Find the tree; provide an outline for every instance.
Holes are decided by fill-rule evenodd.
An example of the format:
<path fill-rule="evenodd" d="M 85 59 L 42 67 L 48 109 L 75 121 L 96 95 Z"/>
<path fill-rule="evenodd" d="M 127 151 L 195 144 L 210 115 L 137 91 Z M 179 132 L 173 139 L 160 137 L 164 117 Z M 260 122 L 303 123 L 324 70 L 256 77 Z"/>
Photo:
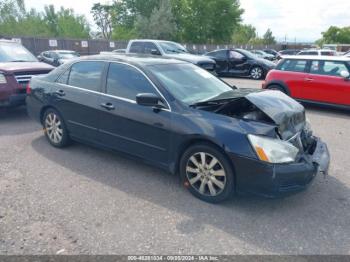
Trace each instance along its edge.
<path fill-rule="evenodd" d="M 76 15 L 72 9 L 66 9 L 62 7 L 57 13 L 53 5 L 49 5 L 44 8 L 45 11 L 43 19 L 46 24 L 47 25 L 52 36 L 59 37 L 82 38 L 86 38 L 89 36 L 90 28 L 85 16 L 80 15 Z"/>
<path fill-rule="evenodd" d="M 276 44 L 276 40 L 275 37 L 274 37 L 272 32 L 271 29 L 268 29 L 264 35 L 263 38 L 263 43 L 266 45 L 271 45 Z"/>
<path fill-rule="evenodd" d="M 240 22 L 243 11 L 240 7 L 238 0 L 208 0 L 204 1 L 200 0 L 188 0 L 181 2 L 181 0 L 173 0 L 178 9 L 175 14 L 178 25 L 182 30 L 178 33 L 181 40 L 197 43 L 203 43 L 207 42 L 212 43 L 221 43 L 230 42 L 234 30 Z"/>
<path fill-rule="evenodd" d="M 323 36 L 321 40 L 319 40 L 319 43 L 324 44 L 350 44 L 350 26 L 341 28 L 335 26 L 331 26 L 326 32 L 322 32 L 322 36 Z"/>
<path fill-rule="evenodd" d="M 95 3 L 97 4 L 94 4 L 91 10 L 94 20 L 97 26 L 98 26 L 102 33 L 104 38 L 106 39 L 110 39 L 112 34 L 113 27 L 113 23 L 116 16 L 116 5 L 103 5 L 99 3 Z"/>
<path fill-rule="evenodd" d="M 0 22 L 2 22 L 6 21 L 10 19 L 12 20 L 12 19 L 16 20 L 16 18 L 20 18 L 25 15 L 25 9 L 24 0 L 1 0 L 0 3 Z"/>
<path fill-rule="evenodd" d="M 257 36 L 255 27 L 254 27 L 251 25 L 240 25 L 235 28 L 232 38 L 233 43 L 236 44 L 246 44 L 253 39 L 255 39 Z"/>
<path fill-rule="evenodd" d="M 172 39 L 174 34 L 176 33 L 176 25 L 174 21 L 174 17 L 172 12 L 170 0 L 162 0 L 159 7 L 155 7 L 151 13 L 149 19 L 145 16 L 139 15 L 136 21 L 136 31 L 139 37 L 145 38 L 160 39 Z"/>

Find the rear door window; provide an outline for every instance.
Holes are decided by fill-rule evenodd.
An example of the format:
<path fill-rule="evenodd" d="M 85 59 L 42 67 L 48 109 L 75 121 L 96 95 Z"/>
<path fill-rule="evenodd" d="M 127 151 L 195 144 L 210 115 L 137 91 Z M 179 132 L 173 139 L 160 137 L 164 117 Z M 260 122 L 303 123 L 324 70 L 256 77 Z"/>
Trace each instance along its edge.
<path fill-rule="evenodd" d="M 221 51 L 216 51 L 208 53 L 207 55 L 214 57 L 218 59 L 227 59 L 227 51 L 225 50 L 219 50 Z"/>
<path fill-rule="evenodd" d="M 300 72 L 305 72 L 307 64 L 307 60 L 302 60 L 290 59 L 286 59 L 281 65 L 279 69 L 283 71 Z"/>
<path fill-rule="evenodd" d="M 69 85 L 93 91 L 100 91 L 101 85 L 101 78 L 104 70 L 105 62 L 89 61 L 85 61 L 83 62 L 79 62 L 74 64 L 71 68 L 68 83 Z"/>
<path fill-rule="evenodd" d="M 316 51 L 303 51 L 305 52 L 300 52 L 299 55 L 318 55 L 318 52 Z"/>
<path fill-rule="evenodd" d="M 129 52 L 132 53 L 144 53 L 144 42 L 132 42 L 130 48 Z"/>
<path fill-rule="evenodd" d="M 244 54 L 243 56 L 241 53 L 234 51 L 230 51 L 229 55 L 230 59 L 240 60 L 244 58 Z"/>
<path fill-rule="evenodd" d="M 349 72 L 349 71 L 345 63 L 340 61 L 313 61 L 311 65 L 310 72 L 312 74 L 324 75 L 333 76 L 341 76 L 341 74 L 339 74 L 343 71 Z"/>
<path fill-rule="evenodd" d="M 334 56 L 334 52 L 332 51 L 323 51 L 322 50 L 321 55 L 328 56 Z"/>

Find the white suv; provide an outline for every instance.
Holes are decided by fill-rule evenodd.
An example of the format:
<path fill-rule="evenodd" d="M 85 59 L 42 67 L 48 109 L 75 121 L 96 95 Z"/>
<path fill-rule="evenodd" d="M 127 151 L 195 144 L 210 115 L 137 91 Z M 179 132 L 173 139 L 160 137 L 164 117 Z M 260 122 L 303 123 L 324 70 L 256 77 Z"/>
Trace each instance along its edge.
<path fill-rule="evenodd" d="M 337 52 L 333 50 L 327 49 L 311 49 L 307 50 L 304 50 L 298 53 L 297 55 L 302 55 L 313 56 L 337 56 Z"/>

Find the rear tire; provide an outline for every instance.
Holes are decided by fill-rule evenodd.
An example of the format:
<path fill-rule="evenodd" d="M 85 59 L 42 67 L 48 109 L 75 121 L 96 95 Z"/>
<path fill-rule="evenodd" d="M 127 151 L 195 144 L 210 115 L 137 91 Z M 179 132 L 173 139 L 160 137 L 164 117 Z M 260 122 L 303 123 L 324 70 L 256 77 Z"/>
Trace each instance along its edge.
<path fill-rule="evenodd" d="M 250 71 L 250 77 L 255 80 L 259 80 L 263 78 L 264 76 L 264 70 L 259 66 L 254 66 Z"/>
<path fill-rule="evenodd" d="M 211 203 L 218 203 L 228 199 L 234 194 L 234 176 L 233 169 L 225 154 L 214 146 L 206 143 L 202 143 L 189 147 L 184 153 L 180 162 L 180 174 L 182 181 L 187 189 L 196 197 L 204 201 Z"/>
<path fill-rule="evenodd" d="M 62 117 L 61 116 L 55 109 L 51 108 L 45 111 L 42 122 L 46 138 L 52 146 L 59 148 L 62 148 L 70 144 L 70 140 L 67 128 Z"/>

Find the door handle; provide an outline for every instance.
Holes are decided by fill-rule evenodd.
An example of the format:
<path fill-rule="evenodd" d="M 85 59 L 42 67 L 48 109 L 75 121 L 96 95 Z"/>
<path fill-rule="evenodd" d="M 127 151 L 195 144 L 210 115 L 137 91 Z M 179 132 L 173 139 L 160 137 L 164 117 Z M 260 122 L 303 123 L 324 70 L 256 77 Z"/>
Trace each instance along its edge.
<path fill-rule="evenodd" d="M 305 78 L 304 80 L 308 82 L 311 82 L 315 79 L 309 78 Z"/>
<path fill-rule="evenodd" d="M 61 96 L 65 96 L 65 92 L 63 90 L 59 90 L 53 93 L 55 94 L 55 95 L 63 97 Z"/>
<path fill-rule="evenodd" d="M 103 103 L 100 105 L 103 109 L 104 108 L 110 111 L 110 110 L 114 110 L 115 108 L 115 106 L 111 103 Z"/>

